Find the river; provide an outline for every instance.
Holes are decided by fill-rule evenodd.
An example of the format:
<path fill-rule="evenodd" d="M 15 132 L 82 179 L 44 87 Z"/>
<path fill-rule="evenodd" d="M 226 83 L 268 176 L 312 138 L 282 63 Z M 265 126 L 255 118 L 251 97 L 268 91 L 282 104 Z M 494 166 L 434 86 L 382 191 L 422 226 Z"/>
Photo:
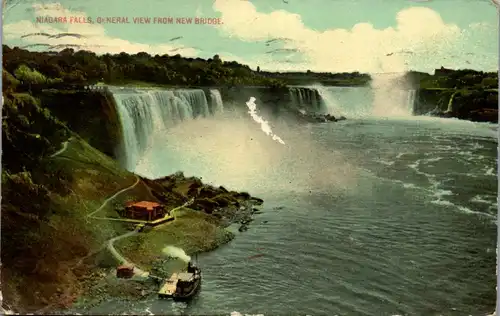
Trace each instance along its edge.
<path fill-rule="evenodd" d="M 334 123 L 298 125 L 275 121 L 272 130 L 286 143 L 282 145 L 264 134 L 248 114 L 226 111 L 211 117 L 195 119 L 160 130 L 150 129 L 147 149 L 137 162 L 135 171 L 142 175 L 160 177 L 182 169 L 188 175 L 203 176 L 203 180 L 237 190 L 244 190 L 265 200 L 262 210 L 247 232 L 239 233 L 230 244 L 198 257 L 204 276 L 202 292 L 189 304 L 158 300 L 156 295 L 136 301 L 108 301 L 84 313 L 169 314 L 229 314 L 234 311 L 244 314 L 285 315 L 486 315 L 494 310 L 496 295 L 496 244 L 497 182 L 496 169 L 497 125 L 436 118 L 405 116 L 398 110 L 398 116 L 353 115 L 345 121 Z M 349 103 L 365 114 L 369 103 L 354 89 L 334 90 L 338 94 L 336 110 L 349 109 Z M 248 258 L 257 254 L 263 254 L 257 258 Z"/>

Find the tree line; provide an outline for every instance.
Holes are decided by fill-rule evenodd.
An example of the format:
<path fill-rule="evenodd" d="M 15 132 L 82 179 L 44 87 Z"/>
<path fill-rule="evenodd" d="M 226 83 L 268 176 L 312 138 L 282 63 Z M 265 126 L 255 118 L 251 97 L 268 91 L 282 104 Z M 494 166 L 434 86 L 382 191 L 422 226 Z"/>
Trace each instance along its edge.
<path fill-rule="evenodd" d="M 55 84 L 63 82 L 69 84 L 93 84 L 100 82 L 111 84 L 118 84 L 140 82 L 178 86 L 216 86 L 221 85 L 232 86 L 249 85 L 279 87 L 287 85 L 284 81 L 264 76 L 247 66 L 234 61 L 222 61 L 220 57 L 216 55 L 206 60 L 199 58 L 185 58 L 178 54 L 173 56 L 167 55 L 151 55 L 143 52 L 135 54 L 122 53 L 98 55 L 94 52 L 82 50 L 76 51 L 70 47 L 59 52 L 33 52 L 16 47 L 12 48 L 3 45 L 3 61 L 4 69 L 11 74 L 17 73 L 23 78 L 14 75 L 24 83 L 39 84 Z"/>

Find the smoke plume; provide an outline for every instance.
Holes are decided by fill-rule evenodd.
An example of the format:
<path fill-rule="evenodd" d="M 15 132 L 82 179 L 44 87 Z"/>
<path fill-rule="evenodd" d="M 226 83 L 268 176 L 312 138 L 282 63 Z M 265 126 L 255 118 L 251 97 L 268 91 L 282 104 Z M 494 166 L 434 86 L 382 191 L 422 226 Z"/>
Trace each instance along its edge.
<path fill-rule="evenodd" d="M 173 246 L 168 246 L 164 248 L 163 248 L 162 252 L 166 255 L 173 258 L 177 258 L 187 263 L 191 261 L 191 257 L 187 255 L 183 249 Z"/>

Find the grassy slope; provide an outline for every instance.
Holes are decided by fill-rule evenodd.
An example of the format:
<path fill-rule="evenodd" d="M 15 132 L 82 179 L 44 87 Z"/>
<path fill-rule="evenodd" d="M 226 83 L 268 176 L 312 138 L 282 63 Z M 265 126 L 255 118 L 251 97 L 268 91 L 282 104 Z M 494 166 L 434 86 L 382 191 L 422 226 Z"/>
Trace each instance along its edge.
<path fill-rule="evenodd" d="M 186 209 L 176 214 L 176 220 L 130 240 L 125 240 L 119 246 L 126 256 L 145 264 L 142 255 L 151 258 L 161 255 L 161 249 L 168 244 L 182 247 L 189 253 L 210 250 L 232 239 L 233 235 L 219 227 L 224 218 L 221 214 L 207 215 L 222 207 L 230 207 L 230 212 L 238 212 L 241 202 L 249 199 L 249 195 L 203 185 L 200 180 L 177 175 L 156 180 L 143 179 L 123 169 L 110 157 L 87 143 L 95 137 L 106 138 L 100 133 L 105 131 L 92 128 L 87 134 L 77 135 L 69 126 L 79 131 L 86 131 L 80 121 L 70 121 L 66 116 L 81 108 L 87 108 L 91 99 L 84 96 L 74 103 L 66 103 L 72 110 L 67 113 L 57 107 L 63 103 L 58 97 L 49 98 L 45 95 L 33 96 L 26 92 L 17 92 L 15 84 L 11 77 L 10 83 L 4 80 L 4 100 L 2 130 L 2 144 L 4 151 L 2 159 L 2 238 L 1 242 L 3 301 L 7 308 L 22 312 L 45 311 L 70 305 L 84 289 L 82 282 L 96 272 L 99 256 L 93 256 L 101 249 L 104 241 L 128 231 L 131 225 L 115 221 L 97 220 L 89 218 L 107 199 L 123 189 L 138 183 L 129 190 L 120 194 L 93 216 L 105 217 L 116 214 L 115 208 L 130 200 L 156 200 L 173 207 L 183 204 L 197 192 L 197 198 L 191 210 Z M 67 140 L 67 148 L 55 157 L 49 156 L 62 148 Z M 90 112 L 100 112 L 98 107 Z"/>
<path fill-rule="evenodd" d="M 157 227 L 148 232 L 125 239 L 117 241 L 116 248 L 120 252 L 128 254 L 128 258 L 142 268 L 151 269 L 151 264 L 155 258 L 161 257 L 163 248 L 169 245 L 181 248 L 188 253 L 193 253 L 213 250 L 222 244 L 229 242 L 235 236 L 230 232 L 218 226 L 217 220 L 213 217 L 204 213 L 185 208 L 175 213 L 175 220 L 166 224 Z"/>
<path fill-rule="evenodd" d="M 69 305 L 83 290 L 80 280 L 89 276 L 95 268 L 94 263 L 81 260 L 101 248 L 103 241 L 126 232 L 131 227 L 119 222 L 89 219 L 85 217 L 100 207 L 106 199 L 117 192 L 134 184 L 137 179 L 135 175 L 120 168 L 115 161 L 89 145 L 76 134 L 68 143 L 66 150 L 56 157 L 44 159 L 44 163 L 65 179 L 66 192 L 50 191 L 48 195 L 52 208 L 52 214 L 45 220 L 33 219 L 29 227 L 39 227 L 39 231 L 32 231 L 34 243 L 41 251 L 30 254 L 34 256 L 28 269 L 20 269 L 11 262 L 3 266 L 4 297 L 10 306 L 16 306 L 19 310 L 29 312 L 53 304 L 60 307 Z M 169 244 L 180 247 L 189 253 L 211 250 L 233 238 L 232 234 L 218 226 L 218 219 L 199 211 L 184 209 L 178 211 L 174 221 L 156 228 L 146 233 L 120 241 L 116 248 L 142 267 L 149 268 L 150 260 L 161 255 L 162 248 Z M 94 216 L 104 216 L 115 215 L 115 206 L 121 205 L 128 200 L 157 200 L 151 193 L 151 188 L 142 180 L 134 188 L 119 195 L 98 212 Z M 13 204 L 5 201 L 1 208 L 8 211 L 1 216 L 13 225 L 26 225 L 25 218 L 14 216 L 15 209 L 19 207 L 19 203 Z M 4 235 L 3 242 L 12 238 L 21 243 L 32 243 L 28 240 L 19 240 L 20 236 Z M 25 292 L 24 288 L 33 288 L 35 291 Z M 25 257 L 16 259 L 26 261 Z"/>
<path fill-rule="evenodd" d="M 90 212 L 99 207 L 106 198 L 117 191 L 134 183 L 135 176 L 121 169 L 109 158 L 79 139 L 68 144 L 68 150 L 56 158 L 48 158 L 43 162 L 52 170 L 57 171 L 66 179 L 70 179 L 64 185 L 68 191 L 48 190 L 48 196 L 51 212 L 45 218 L 40 218 L 23 216 L 23 205 L 11 199 L 2 201 L 2 225 L 15 225 L 24 234 L 16 234 L 7 228 L 1 243 L 19 243 L 23 246 L 18 258 L 3 259 L 2 279 L 5 301 L 10 305 L 18 307 L 23 312 L 43 307 L 50 303 L 68 304 L 82 289 L 77 279 L 90 273 L 93 266 L 78 265 L 81 259 L 99 247 L 102 241 L 125 230 L 120 224 L 104 222 L 98 223 L 89 223 L 85 216 Z M 12 263 L 13 259 L 23 263 L 21 267 Z M 35 203 L 37 201 L 29 200 L 24 203 Z M 28 249 L 29 255 L 33 258 L 26 258 Z M 26 288 L 34 289 L 26 292 Z"/>

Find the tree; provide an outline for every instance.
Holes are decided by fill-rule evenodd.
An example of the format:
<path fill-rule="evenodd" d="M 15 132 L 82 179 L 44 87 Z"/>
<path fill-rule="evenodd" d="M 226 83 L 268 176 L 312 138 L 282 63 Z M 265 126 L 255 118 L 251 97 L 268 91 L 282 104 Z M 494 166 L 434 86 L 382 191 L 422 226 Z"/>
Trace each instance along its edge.
<path fill-rule="evenodd" d="M 75 70 L 71 72 L 66 74 L 63 76 L 63 80 L 69 83 L 80 84 L 78 83 L 83 83 L 87 80 L 81 70 Z"/>
<path fill-rule="evenodd" d="M 272 76 L 258 74 L 263 72 L 259 65 L 258 70 L 234 61 L 222 61 L 218 54 L 209 59 L 195 58 L 187 58 L 177 54 L 173 56 L 165 55 L 153 55 L 143 52 L 132 54 L 124 52 L 117 54 L 106 54 L 99 56 L 92 52 L 80 50 L 76 51 L 71 48 L 66 49 L 56 54 L 32 52 L 19 48 L 10 49 L 4 45 L 4 70 L 30 83 L 44 81 L 43 77 L 47 78 L 45 83 L 50 84 L 63 80 L 68 83 L 81 84 L 90 84 L 103 80 L 108 83 L 124 83 L 130 81 L 141 81 L 153 83 L 177 85 L 224 85 L 235 81 L 240 84 L 263 85 L 269 85 L 267 78 Z M 24 65 L 19 71 L 15 72 L 22 63 Z M 27 85 L 19 85 L 20 89 L 24 89 Z M 285 77 L 277 74 L 274 78 Z"/>
<path fill-rule="evenodd" d="M 60 52 L 59 54 L 63 56 L 72 56 L 74 53 L 74 49 L 72 48 L 66 48 L 61 51 Z"/>
<path fill-rule="evenodd" d="M 32 70 L 27 66 L 23 64 L 18 67 L 14 73 L 15 77 L 22 82 L 29 85 L 34 84 L 42 84 L 47 82 L 47 78 L 42 74 L 36 70 Z"/>
<path fill-rule="evenodd" d="M 257 66 L 257 72 L 260 72 L 260 68 L 261 67 Z"/>
<path fill-rule="evenodd" d="M 4 69 L 2 71 L 2 78 L 3 86 L 3 90 L 7 92 L 8 91 L 12 92 L 20 82 L 11 74 Z"/>
<path fill-rule="evenodd" d="M 485 89 L 493 89 L 498 87 L 498 78 L 494 78 L 488 77 L 489 78 L 485 78 L 482 80 L 482 84 Z"/>
<path fill-rule="evenodd" d="M 217 54 L 215 55 L 214 55 L 212 59 L 213 59 L 213 62 L 217 64 L 221 64 L 222 62 L 222 60 L 221 60 L 219 55 Z"/>

